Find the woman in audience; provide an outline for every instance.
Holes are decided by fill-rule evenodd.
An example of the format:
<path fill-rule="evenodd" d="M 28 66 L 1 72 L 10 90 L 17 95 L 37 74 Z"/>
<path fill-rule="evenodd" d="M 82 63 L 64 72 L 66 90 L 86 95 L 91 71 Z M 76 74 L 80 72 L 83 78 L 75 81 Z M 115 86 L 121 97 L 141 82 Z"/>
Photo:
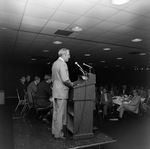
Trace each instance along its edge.
<path fill-rule="evenodd" d="M 122 103 L 117 109 L 117 110 L 119 113 L 119 121 L 118 119 L 119 123 L 121 121 L 123 116 L 124 110 L 128 110 L 134 112 L 134 113 L 138 113 L 139 108 L 138 110 L 139 104 L 141 102 L 141 98 L 138 94 L 138 91 L 134 89 L 133 92 L 133 98 L 127 103 Z"/>

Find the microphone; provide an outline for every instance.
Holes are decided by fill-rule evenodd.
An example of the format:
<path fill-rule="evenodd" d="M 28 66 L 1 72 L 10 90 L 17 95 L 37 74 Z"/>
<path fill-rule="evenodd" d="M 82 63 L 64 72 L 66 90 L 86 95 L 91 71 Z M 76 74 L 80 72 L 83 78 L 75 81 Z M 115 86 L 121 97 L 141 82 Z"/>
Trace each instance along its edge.
<path fill-rule="evenodd" d="M 79 62 L 75 62 L 75 63 L 79 68 L 83 70 L 82 67 L 77 63 Z"/>
<path fill-rule="evenodd" d="M 83 65 L 89 67 L 90 69 L 93 68 L 93 67 L 87 64 L 83 63 Z"/>
<path fill-rule="evenodd" d="M 75 66 L 76 64 L 80 69 L 85 76 L 85 73 L 81 66 L 77 63 L 79 62 L 75 62 Z"/>

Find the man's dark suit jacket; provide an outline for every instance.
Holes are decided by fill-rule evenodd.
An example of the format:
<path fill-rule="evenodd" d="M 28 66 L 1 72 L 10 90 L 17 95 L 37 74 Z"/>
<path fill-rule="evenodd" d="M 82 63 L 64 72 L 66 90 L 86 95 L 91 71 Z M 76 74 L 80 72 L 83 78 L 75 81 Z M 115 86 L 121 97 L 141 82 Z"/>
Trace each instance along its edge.
<path fill-rule="evenodd" d="M 49 84 L 44 80 L 45 81 L 40 82 L 40 83 L 37 88 L 36 97 L 36 104 L 39 106 L 43 107 L 47 101 L 48 102 L 50 103 L 49 98 L 52 97 L 52 89 L 51 89 Z"/>
<path fill-rule="evenodd" d="M 24 84 L 20 81 L 17 83 L 17 87 L 19 95 L 21 100 L 24 100 L 24 95 L 27 89 L 26 85 Z"/>
<path fill-rule="evenodd" d="M 123 94 L 123 90 L 122 88 L 119 92 L 119 95 L 124 95 L 129 95 L 129 92 L 127 88 L 124 93 L 125 94 Z"/>

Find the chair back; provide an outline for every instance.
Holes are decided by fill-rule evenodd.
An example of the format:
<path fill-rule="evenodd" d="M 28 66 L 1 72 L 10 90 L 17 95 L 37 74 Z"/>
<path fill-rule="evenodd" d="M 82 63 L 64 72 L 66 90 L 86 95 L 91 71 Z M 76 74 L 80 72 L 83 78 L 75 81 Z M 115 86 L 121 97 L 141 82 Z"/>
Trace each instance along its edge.
<path fill-rule="evenodd" d="M 20 97 L 18 89 L 16 89 L 17 97 L 20 102 Z"/>
<path fill-rule="evenodd" d="M 36 105 L 36 96 L 32 91 L 31 94 L 33 102 L 34 107 L 38 107 Z"/>

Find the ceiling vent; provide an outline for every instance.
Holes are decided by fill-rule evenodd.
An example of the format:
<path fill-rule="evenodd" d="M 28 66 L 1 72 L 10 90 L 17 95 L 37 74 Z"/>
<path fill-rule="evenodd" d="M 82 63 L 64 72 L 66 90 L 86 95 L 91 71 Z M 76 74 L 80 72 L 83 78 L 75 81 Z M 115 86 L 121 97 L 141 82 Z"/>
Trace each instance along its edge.
<path fill-rule="evenodd" d="M 68 36 L 74 32 L 62 30 L 57 30 L 54 34 L 58 35 L 67 36 Z"/>

